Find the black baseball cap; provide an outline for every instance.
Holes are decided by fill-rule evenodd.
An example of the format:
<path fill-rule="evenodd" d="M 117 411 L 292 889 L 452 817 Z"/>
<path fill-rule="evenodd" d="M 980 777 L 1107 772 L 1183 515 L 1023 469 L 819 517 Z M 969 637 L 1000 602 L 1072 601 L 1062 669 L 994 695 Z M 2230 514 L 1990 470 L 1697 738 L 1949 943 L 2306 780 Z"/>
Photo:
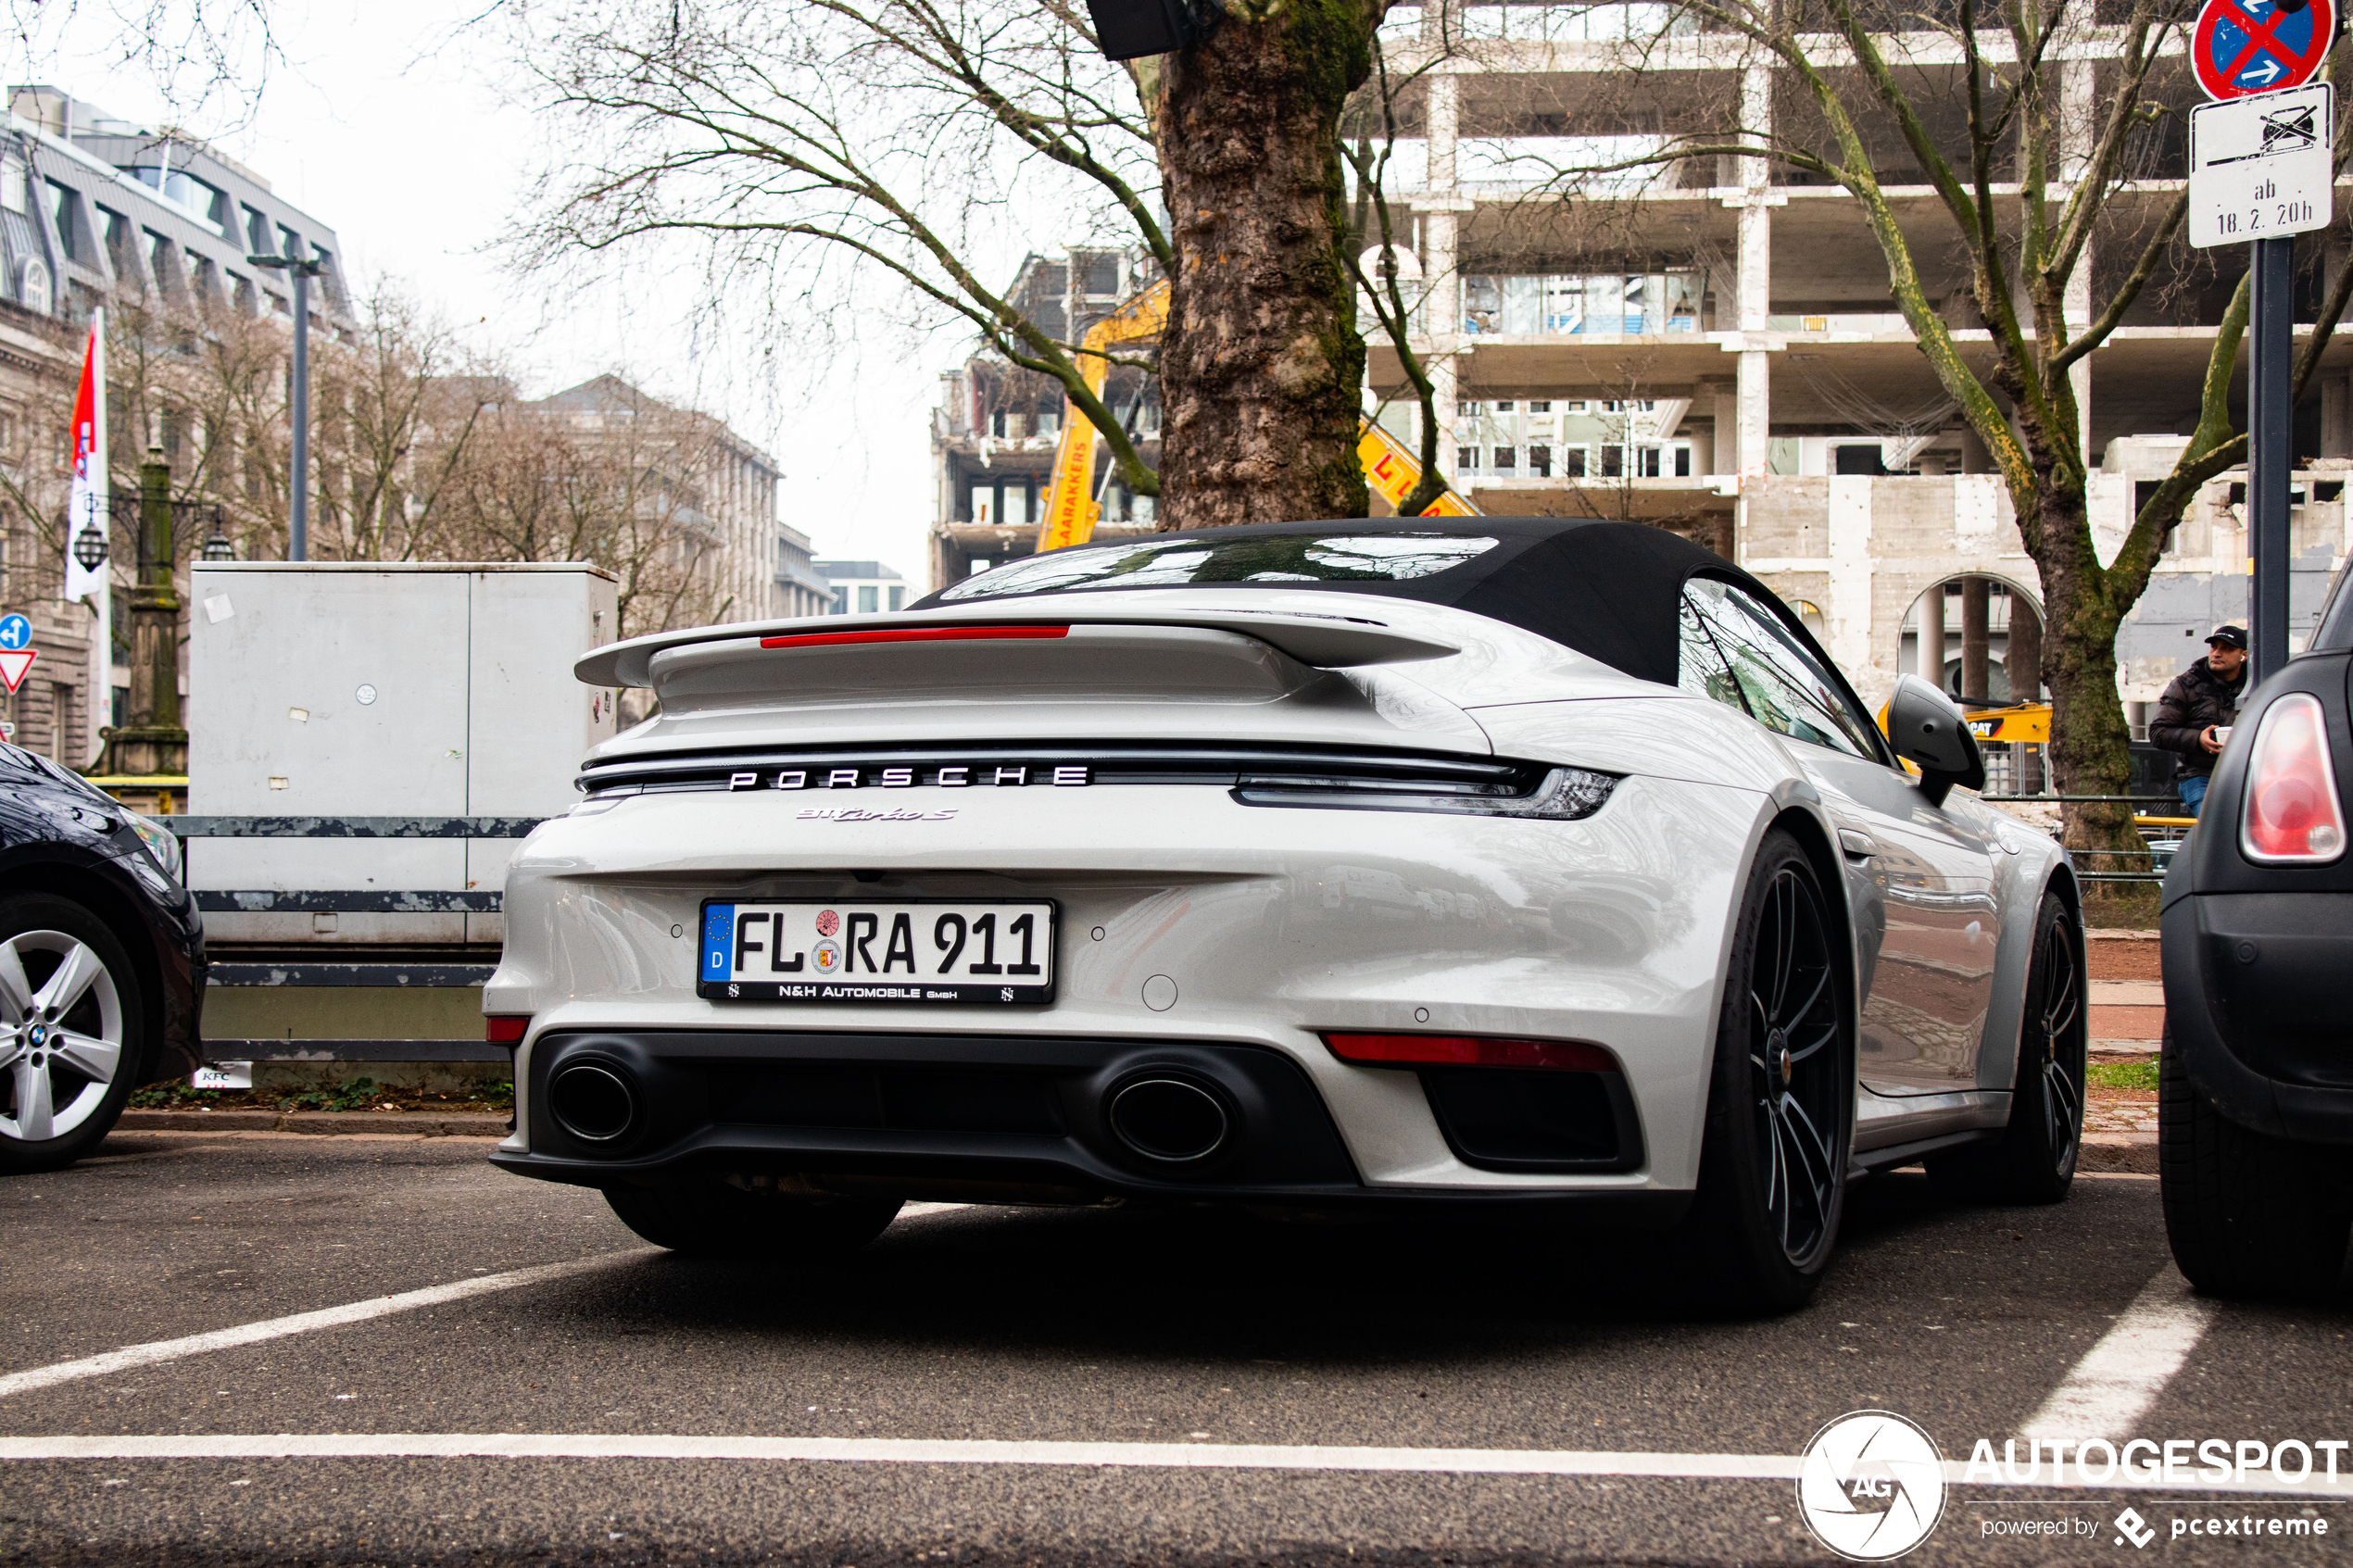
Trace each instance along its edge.
<path fill-rule="evenodd" d="M 2242 626 L 2226 623 L 2216 627 L 2206 640 L 2208 646 L 2219 645 L 2244 651 L 2248 647 L 2247 633 Z"/>

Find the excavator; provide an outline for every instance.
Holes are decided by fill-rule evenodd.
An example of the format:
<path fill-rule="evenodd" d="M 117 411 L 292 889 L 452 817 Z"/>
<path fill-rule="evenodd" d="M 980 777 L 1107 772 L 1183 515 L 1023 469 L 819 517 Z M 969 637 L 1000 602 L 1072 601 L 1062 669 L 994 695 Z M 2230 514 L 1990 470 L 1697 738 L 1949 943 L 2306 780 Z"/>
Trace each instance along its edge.
<path fill-rule="evenodd" d="M 1038 547 L 1042 552 L 1088 542 L 1100 519 L 1101 499 L 1092 483 L 1097 430 L 1074 404 L 1066 402 Z M 1164 280 L 1135 295 L 1085 333 L 1080 342 L 1080 368 L 1089 391 L 1100 398 L 1107 380 L 1110 350 L 1121 345 L 1153 340 L 1164 330 L 1169 306 L 1169 287 Z M 1358 455 L 1369 484 L 1393 506 L 1401 504 L 1418 486 L 1423 473 L 1418 461 L 1401 443 L 1368 419 L 1361 419 Z M 1421 514 L 1428 516 L 1481 516 L 1478 508 L 1450 488 Z"/>

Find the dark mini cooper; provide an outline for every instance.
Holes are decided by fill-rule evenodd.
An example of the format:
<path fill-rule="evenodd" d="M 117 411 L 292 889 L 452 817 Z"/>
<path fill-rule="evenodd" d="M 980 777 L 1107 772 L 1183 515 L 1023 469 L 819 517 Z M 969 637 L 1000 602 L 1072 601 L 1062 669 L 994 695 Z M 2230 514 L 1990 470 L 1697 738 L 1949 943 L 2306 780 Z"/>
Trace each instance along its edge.
<path fill-rule="evenodd" d="M 2196 830 L 2174 859 L 2163 890 L 2162 956 L 2168 1029 L 2160 1076 L 2160 1170 L 2169 1238 L 2179 1267 L 2200 1290 L 2221 1295 L 2305 1295 L 2328 1289 L 2341 1278 L 2353 1229 L 2353 1013 L 2346 981 L 2353 967 L 2353 858 L 2347 858 L 2347 817 L 2353 810 L 2353 729 L 2348 729 L 2348 680 L 2353 678 L 2353 571 L 2340 571 L 2309 648 L 2248 695 L 2214 775 Z"/>
<path fill-rule="evenodd" d="M 45 758 L 0 744 L 0 1174 L 57 1168 L 91 1152 L 115 1124 L 132 1091 L 142 1084 L 188 1075 L 198 1064 L 199 1018 L 205 966 L 200 915 L 182 884 L 181 846 L 173 836 Z"/>

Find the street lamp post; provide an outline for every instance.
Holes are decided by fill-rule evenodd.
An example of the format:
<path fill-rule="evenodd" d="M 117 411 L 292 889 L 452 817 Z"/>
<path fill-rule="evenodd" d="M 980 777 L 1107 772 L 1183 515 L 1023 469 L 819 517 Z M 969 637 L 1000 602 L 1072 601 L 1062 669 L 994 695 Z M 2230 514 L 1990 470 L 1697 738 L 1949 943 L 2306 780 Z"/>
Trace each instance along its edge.
<path fill-rule="evenodd" d="M 288 256 L 251 255 L 245 259 L 258 269 L 287 271 L 292 281 L 296 321 L 293 366 L 293 438 L 291 495 L 292 506 L 288 559 L 297 561 L 307 560 L 308 409 L 308 283 L 325 270 L 324 262 Z"/>

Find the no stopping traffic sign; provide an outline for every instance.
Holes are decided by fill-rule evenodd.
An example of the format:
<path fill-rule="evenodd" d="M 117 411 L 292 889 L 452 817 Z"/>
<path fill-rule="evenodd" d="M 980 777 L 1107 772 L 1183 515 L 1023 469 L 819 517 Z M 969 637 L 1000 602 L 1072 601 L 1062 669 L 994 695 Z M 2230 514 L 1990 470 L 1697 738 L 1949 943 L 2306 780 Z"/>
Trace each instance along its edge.
<path fill-rule="evenodd" d="M 2275 0 L 2207 0 L 2194 31 L 2190 54 L 2196 80 L 2210 98 L 2225 100 L 2299 86 L 2309 80 L 2326 59 L 2336 28 L 2334 0 L 2313 0 L 2294 10 L 2285 9 Z"/>

